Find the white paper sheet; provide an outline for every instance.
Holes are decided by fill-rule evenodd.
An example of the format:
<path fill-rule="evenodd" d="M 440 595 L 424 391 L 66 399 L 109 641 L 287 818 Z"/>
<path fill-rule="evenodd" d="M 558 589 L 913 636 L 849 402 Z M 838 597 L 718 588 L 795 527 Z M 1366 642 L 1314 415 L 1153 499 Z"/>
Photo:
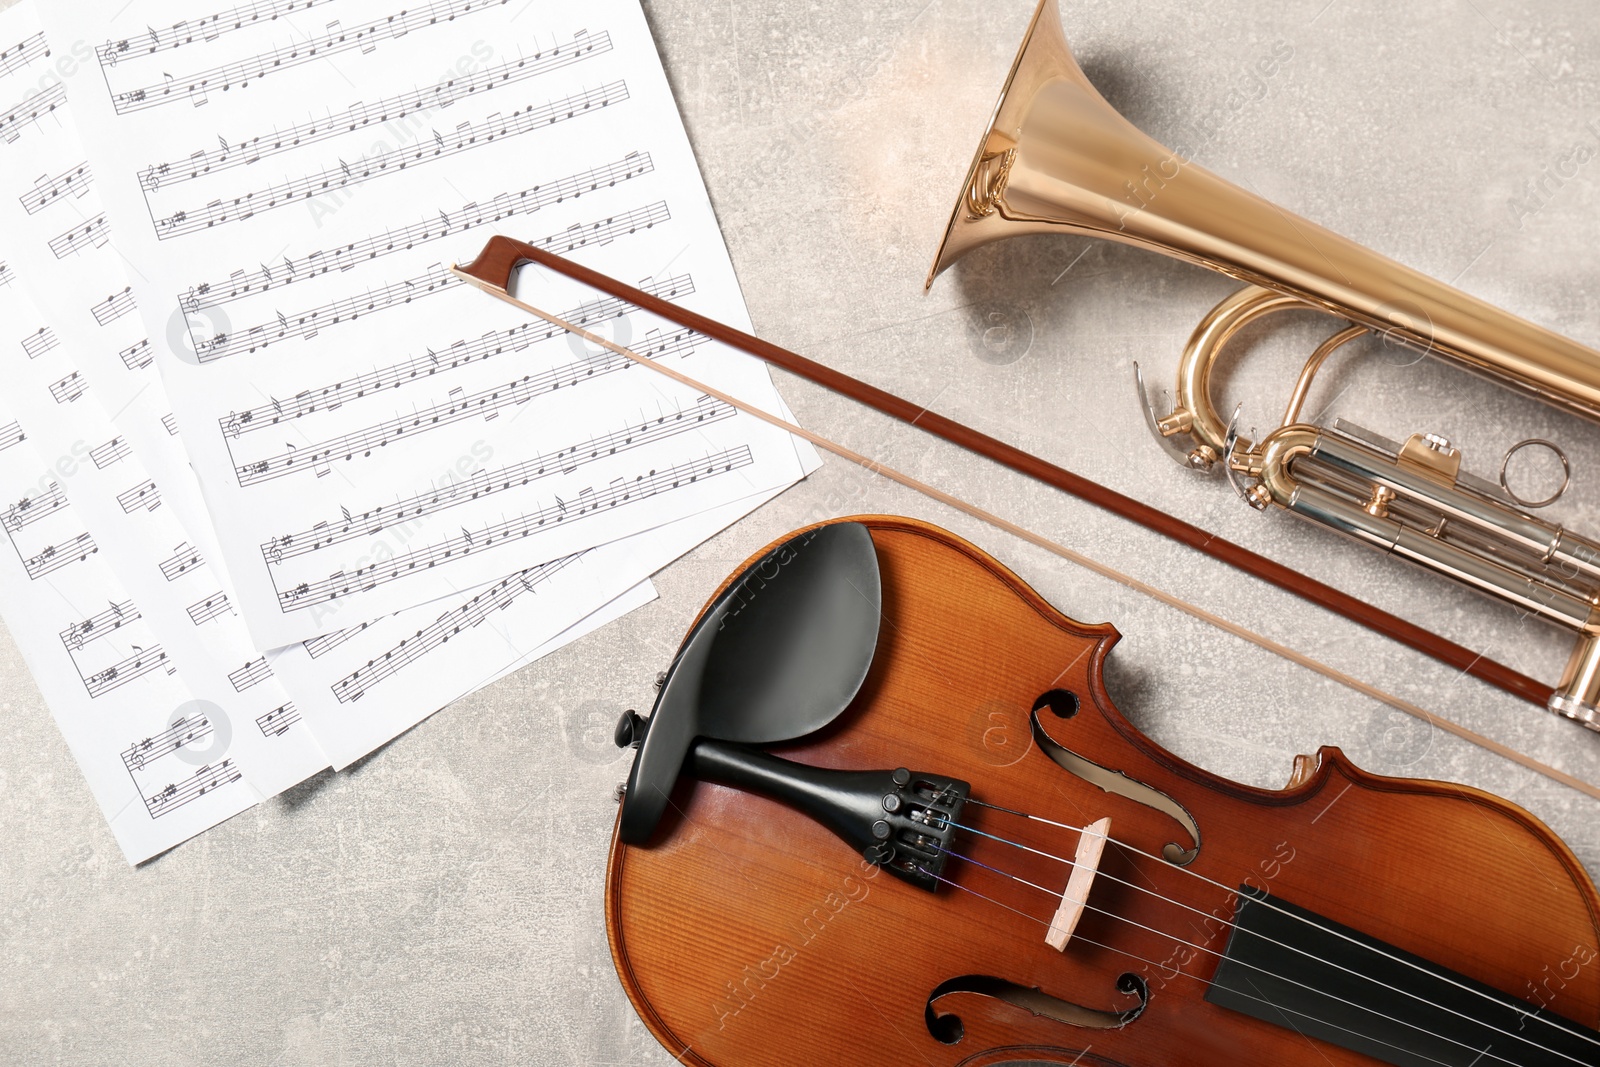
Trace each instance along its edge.
<path fill-rule="evenodd" d="M 221 542 L 241 610 L 258 647 L 276 647 L 335 631 L 736 500 L 758 500 L 798 479 L 817 459 L 780 433 L 740 414 L 706 420 L 694 401 L 453 281 L 446 265 L 471 258 L 496 229 L 545 244 L 731 322 L 745 321 L 736 283 L 637 1 L 512 6 L 492 0 L 402 4 L 395 0 L 265 1 L 226 13 L 190 0 L 162 0 L 127 9 L 115 0 L 49 6 L 42 17 L 57 40 L 108 40 L 66 77 L 113 230 L 88 220 L 63 237 L 63 247 L 105 240 L 140 269 L 131 284 Z M 574 291 L 557 307 L 749 400 L 782 410 L 763 366 L 710 349 L 671 329 L 647 336 L 622 306 Z"/>

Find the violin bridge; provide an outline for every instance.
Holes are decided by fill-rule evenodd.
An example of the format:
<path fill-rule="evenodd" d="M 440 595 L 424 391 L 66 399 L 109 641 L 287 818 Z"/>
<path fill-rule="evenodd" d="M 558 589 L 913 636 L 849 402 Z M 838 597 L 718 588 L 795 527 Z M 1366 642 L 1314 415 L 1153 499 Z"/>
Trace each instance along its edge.
<path fill-rule="evenodd" d="M 1059 906 L 1052 918 L 1045 940 L 1052 947 L 1059 951 L 1064 951 L 1081 918 L 1108 839 L 1111 820 L 1108 816 L 1084 828 L 1077 847 L 1074 864 Z"/>

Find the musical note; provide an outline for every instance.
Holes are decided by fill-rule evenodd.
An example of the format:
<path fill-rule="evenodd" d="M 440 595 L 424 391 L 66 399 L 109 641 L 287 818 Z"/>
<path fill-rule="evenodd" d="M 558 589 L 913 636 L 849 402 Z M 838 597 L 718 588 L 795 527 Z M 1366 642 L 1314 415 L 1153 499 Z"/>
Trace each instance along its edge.
<path fill-rule="evenodd" d="M 98 469 L 103 469 L 131 455 L 131 448 L 124 437 L 120 435 L 90 451 L 91 459 Z"/>
<path fill-rule="evenodd" d="M 427 28 L 502 5 L 507 0 L 438 0 L 416 10 L 403 10 L 351 30 L 340 29 L 240 60 L 213 67 L 179 78 L 168 76 L 161 82 L 113 92 L 114 110 L 120 115 L 175 102 L 203 98 L 210 89 L 243 89 L 255 80 L 343 52 L 364 48 L 379 35 Z M 147 47 L 152 52 L 160 36 L 153 35 Z M 127 50 L 118 53 L 125 58 Z"/>
<path fill-rule="evenodd" d="M 267 663 L 265 657 L 260 657 L 247 663 L 242 667 L 228 674 L 229 681 L 237 692 L 242 693 L 274 675 Z"/>
<path fill-rule="evenodd" d="M 61 234 L 49 240 L 48 245 L 55 258 L 63 259 L 88 247 L 102 247 L 109 239 L 109 224 L 103 212 L 86 221 L 79 223 Z"/>
<path fill-rule="evenodd" d="M 58 80 L 46 88 L 34 92 L 0 116 L 0 139 L 9 144 L 19 139 L 23 128 L 37 123 L 38 119 L 53 112 L 66 103 L 65 84 Z"/>
<path fill-rule="evenodd" d="M 0 261 L 0 288 L 8 287 L 12 282 L 14 275 L 8 264 L 4 261 Z"/>
<path fill-rule="evenodd" d="M 81 197 L 87 192 L 92 182 L 92 176 L 88 162 L 83 162 L 53 177 L 39 179 L 33 190 L 19 198 L 27 214 L 35 214 L 59 200 L 62 196 Z"/>
<path fill-rule="evenodd" d="M 170 582 L 176 580 L 189 570 L 201 566 L 204 562 L 198 550 L 188 543 L 183 543 L 173 555 L 160 563 L 159 568 L 165 579 Z"/>
<path fill-rule="evenodd" d="M 270 737 L 280 736 L 291 728 L 296 723 L 300 721 L 301 717 L 295 705 L 289 702 L 255 719 L 256 723 L 263 736 Z"/>
<path fill-rule="evenodd" d="M 254 353 L 288 337 L 312 339 L 326 326 L 356 321 L 364 315 L 396 306 L 402 306 L 426 296 L 446 291 L 462 283 L 442 266 L 436 266 L 417 278 L 393 283 L 357 296 L 343 298 L 293 315 L 277 312 L 272 324 L 263 324 L 250 328 L 243 337 L 223 332 L 195 343 L 196 360 L 204 365 L 242 352 Z"/>
<path fill-rule="evenodd" d="M 409 521 L 496 494 L 522 488 L 546 476 L 571 473 L 584 464 L 666 440 L 685 431 L 734 417 L 737 410 L 718 400 L 703 397 L 693 406 L 643 421 L 491 471 L 481 471 L 461 481 L 352 515 L 348 509 L 341 509 L 344 521 L 338 524 L 323 522 L 312 528 L 276 537 L 260 546 L 264 558 L 271 566 L 330 547 L 372 535 L 392 524 Z"/>
<path fill-rule="evenodd" d="M 69 652 L 82 650 L 95 641 L 114 633 L 124 625 L 142 618 L 142 614 L 131 600 L 120 603 L 111 603 L 108 609 L 61 630 L 57 635 Z"/>
<path fill-rule="evenodd" d="M 49 390 L 55 401 L 59 404 L 70 403 L 79 399 L 88 388 L 87 383 L 83 380 L 79 371 L 74 370 L 64 377 L 49 385 Z"/>
<path fill-rule="evenodd" d="M 451 214 L 444 211 L 409 226 L 394 229 L 339 247 L 309 253 L 303 272 L 297 273 L 291 265 L 279 275 L 264 263 L 258 272 L 237 272 L 224 283 L 203 283 L 191 287 L 178 301 L 190 313 L 338 271 L 345 271 L 389 254 L 410 251 L 425 243 L 521 214 L 531 214 L 548 205 L 579 199 L 584 195 L 648 174 L 654 169 L 650 154 L 634 152 L 618 161 L 512 193 L 501 193 L 486 205 L 468 204 Z M 604 229 L 609 238 L 653 227 L 671 219 L 664 203 L 655 203 L 593 223 L 597 231 Z M 571 237 L 567 231 L 529 242 L 540 247 L 551 247 Z"/>
<path fill-rule="evenodd" d="M 353 572 L 339 571 L 320 581 L 301 583 L 278 597 L 281 612 L 302 610 L 376 587 L 469 556 L 470 552 L 485 550 L 521 540 L 543 528 L 581 520 L 582 515 L 653 497 L 748 466 L 754 461 L 748 446 L 740 445 L 705 458 L 619 480 L 599 491 L 588 491 L 580 514 L 569 514 L 568 504 L 557 497 L 556 502 L 462 535 L 396 554 L 390 559 L 356 568 Z"/>
<path fill-rule="evenodd" d="M 213 41 L 225 33 L 242 29 L 265 20 L 270 22 L 297 12 L 308 10 L 318 3 L 326 4 L 333 0 L 257 0 L 198 20 L 191 24 L 185 19 L 162 31 L 151 30 L 140 40 L 137 52 L 131 40 L 109 41 L 95 50 L 96 57 L 103 66 L 115 68 L 119 63 L 168 50 L 180 48 L 197 40 Z"/>
<path fill-rule="evenodd" d="M 185 209 L 155 220 L 158 239 L 164 240 L 246 219 L 281 206 L 302 203 L 305 199 L 405 171 L 409 167 L 449 158 L 502 138 L 524 134 L 601 110 L 629 99 L 625 83 L 619 81 L 539 106 L 531 105 L 508 116 L 496 115 L 475 124 L 462 124 L 447 139 L 437 134 L 424 146 L 401 150 L 386 149 L 306 175 L 227 198 L 220 198 L 199 208 Z"/>
<path fill-rule="evenodd" d="M 430 378 L 440 373 L 481 362 L 502 354 L 522 351 L 530 345 L 566 334 L 564 330 L 536 319 L 499 333 L 490 333 L 471 345 L 463 340 L 452 343 L 447 359 L 431 351 L 426 355 L 328 385 L 302 390 L 289 400 L 231 413 L 218 422 L 223 433 L 232 439 L 322 410 L 334 410 L 364 397 Z M 632 306 L 615 298 L 604 297 L 587 301 L 561 313 L 564 321 L 591 326 L 623 316 Z M 641 289 L 669 300 L 695 291 L 693 280 L 686 274 L 663 279 L 643 281 Z"/>
<path fill-rule="evenodd" d="M 135 510 L 142 507 L 148 512 L 154 512 L 161 504 L 161 495 L 155 481 L 147 480 L 117 495 L 117 500 L 124 513 L 130 514 Z"/>
<path fill-rule="evenodd" d="M 536 592 L 539 585 L 581 557 L 579 553 L 511 574 L 478 593 L 461 605 L 441 615 L 429 626 L 402 640 L 381 654 L 368 661 L 366 665 L 335 682 L 331 688 L 338 702 L 349 703 L 361 699 L 370 687 L 396 675 L 408 666 L 465 631 L 476 627 L 494 612 L 507 610 L 524 594 Z"/>
<path fill-rule="evenodd" d="M 24 497 L 0 514 L 0 527 L 9 532 L 18 532 L 68 506 L 67 498 L 57 482 L 51 481 L 47 490 L 31 497 Z M 4 442 L 5 428 L 0 428 L 0 442 Z"/>
<path fill-rule="evenodd" d="M 143 339 L 119 351 L 119 357 L 127 368 L 132 371 L 140 370 L 151 365 L 153 358 L 149 344 L 148 339 Z"/>
<path fill-rule="evenodd" d="M 151 818 L 158 818 L 221 787 L 242 780 L 242 774 L 230 757 L 215 765 L 204 766 L 195 771 L 193 775 L 179 783 L 172 783 L 156 793 L 144 799 Z"/>
<path fill-rule="evenodd" d="M 136 647 L 134 652 L 120 661 L 97 672 L 84 679 L 85 685 L 91 699 L 97 699 L 129 683 L 164 667 L 167 661 L 167 655 L 160 645 L 144 649 Z"/>
<path fill-rule="evenodd" d="M 58 347 L 59 341 L 54 331 L 47 326 L 42 326 L 34 333 L 23 339 L 21 343 L 23 348 L 29 359 L 34 359 Z"/>
<path fill-rule="evenodd" d="M 24 559 L 24 568 L 30 580 L 36 580 L 70 565 L 82 562 L 99 550 L 90 533 L 84 532 L 63 542 L 46 547 L 33 556 Z"/>
<path fill-rule="evenodd" d="M 341 115 L 308 121 L 236 141 L 231 145 L 219 135 L 220 149 L 199 149 L 187 158 L 150 165 L 139 173 L 141 185 L 150 192 L 246 165 L 306 146 L 337 138 L 370 127 L 401 120 L 417 112 L 444 108 L 475 94 L 502 88 L 612 50 L 609 32 L 582 41 L 558 46 L 533 59 L 518 58 L 464 76 L 455 74 L 430 87 L 353 106 Z"/>
<path fill-rule="evenodd" d="M 194 625 L 199 626 L 220 616 L 232 614 L 233 610 L 226 594 L 219 590 L 209 596 L 188 606 L 186 610 Z"/>
<path fill-rule="evenodd" d="M 208 717 L 201 713 L 180 717 L 161 733 L 135 741 L 120 754 L 128 770 L 142 770 L 158 760 L 213 735 L 214 728 Z"/>
<path fill-rule="evenodd" d="M 92 306 L 91 311 L 95 319 L 101 326 L 105 326 L 131 312 L 135 309 L 135 299 L 130 286 L 120 292 L 112 294 L 102 301 Z"/>
<path fill-rule="evenodd" d="M 51 53 L 44 35 L 41 31 L 32 35 L 17 44 L 0 51 L 0 77 L 8 76 L 26 67 L 38 59 L 49 57 Z"/>
<path fill-rule="evenodd" d="M 632 366 L 628 358 L 609 352 L 602 356 L 560 366 L 464 396 L 460 401 L 437 404 L 314 445 L 309 449 L 299 448 L 235 465 L 237 484 L 245 487 L 303 471 L 332 460 L 350 461 L 370 456 L 372 451 L 402 440 L 410 440 L 437 429 L 521 404 L 564 387 L 574 387 Z M 683 328 L 636 347 L 638 353 L 652 359 L 692 353 L 704 339 L 692 331 Z"/>

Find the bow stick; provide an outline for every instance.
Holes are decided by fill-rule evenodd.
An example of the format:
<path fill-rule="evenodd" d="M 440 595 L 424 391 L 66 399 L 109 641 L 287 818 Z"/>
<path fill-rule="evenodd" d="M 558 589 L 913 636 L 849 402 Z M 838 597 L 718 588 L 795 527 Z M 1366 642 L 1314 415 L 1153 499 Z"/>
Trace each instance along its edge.
<path fill-rule="evenodd" d="M 1192 548 L 1543 708 L 1552 688 L 1345 593 L 1146 504 L 874 386 L 532 245 L 495 235 L 471 264 L 450 268 L 458 278 L 549 323 L 787 431 L 833 453 L 1111 579 L 1499 755 L 1600 800 L 1600 788 L 1470 730 L 1297 651 L 1072 550 L 994 514 L 769 413 L 510 295 L 511 274 L 525 262 L 536 263 L 797 375 Z"/>

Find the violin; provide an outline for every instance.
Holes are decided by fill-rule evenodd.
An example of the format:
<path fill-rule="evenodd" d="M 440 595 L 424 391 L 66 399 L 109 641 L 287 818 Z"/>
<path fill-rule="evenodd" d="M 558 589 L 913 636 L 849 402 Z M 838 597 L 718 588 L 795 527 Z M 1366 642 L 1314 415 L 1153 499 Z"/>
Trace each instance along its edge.
<path fill-rule="evenodd" d="M 617 743 L 638 748 L 620 807 L 607 873 L 606 922 L 620 982 L 652 1034 L 683 1063 L 713 1066 L 1050 1063 L 1124 1067 L 1389 1064 L 1401 1067 L 1600 1065 L 1600 895 L 1571 850 L 1535 817 L 1508 801 L 1461 784 L 1373 776 L 1330 747 L 1297 759 L 1283 791 L 1252 788 L 1203 771 L 1155 745 L 1113 707 L 1101 673 L 1118 631 L 1068 619 L 995 559 L 946 531 L 912 519 L 872 516 L 809 527 L 756 556 L 707 603 L 673 661 L 648 719 L 629 711 L 618 724 Z"/>

